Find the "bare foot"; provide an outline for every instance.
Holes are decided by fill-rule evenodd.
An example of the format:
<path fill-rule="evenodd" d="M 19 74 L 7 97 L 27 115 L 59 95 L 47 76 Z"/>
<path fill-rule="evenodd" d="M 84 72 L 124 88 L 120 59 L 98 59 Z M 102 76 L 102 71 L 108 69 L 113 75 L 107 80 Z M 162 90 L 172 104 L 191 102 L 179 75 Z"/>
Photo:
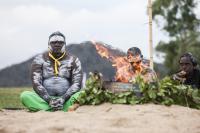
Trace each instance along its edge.
<path fill-rule="evenodd" d="M 72 104 L 74 105 L 70 106 L 68 110 L 69 112 L 74 111 L 81 105 L 77 104 Z"/>

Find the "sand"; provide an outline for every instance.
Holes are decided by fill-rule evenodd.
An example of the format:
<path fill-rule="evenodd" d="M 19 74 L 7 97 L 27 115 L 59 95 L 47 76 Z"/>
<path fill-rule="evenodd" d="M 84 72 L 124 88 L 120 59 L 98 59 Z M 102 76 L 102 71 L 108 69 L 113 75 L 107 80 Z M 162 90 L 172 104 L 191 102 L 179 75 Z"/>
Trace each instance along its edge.
<path fill-rule="evenodd" d="M 34 113 L 28 112 L 25 110 L 20 110 L 16 111 L 10 110 L 4 110 L 0 111 L 0 133 L 63 133 L 126 133 L 200 133 L 200 110 L 192 109 L 186 107 L 178 106 L 173 105 L 169 107 L 165 106 L 151 104 L 141 105 L 121 105 L 104 104 L 97 106 L 83 106 L 79 107 L 76 111 L 70 112 L 64 112 L 60 111 L 54 112 L 47 112 L 41 111 Z"/>

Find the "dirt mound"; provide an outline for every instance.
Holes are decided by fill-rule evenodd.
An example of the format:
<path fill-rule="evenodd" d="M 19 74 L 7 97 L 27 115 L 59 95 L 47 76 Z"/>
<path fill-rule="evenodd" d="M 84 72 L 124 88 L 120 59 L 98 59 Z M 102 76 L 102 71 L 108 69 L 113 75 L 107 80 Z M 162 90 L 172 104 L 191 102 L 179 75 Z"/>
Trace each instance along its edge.
<path fill-rule="evenodd" d="M 149 104 L 145 105 L 137 105 L 133 106 L 127 105 L 120 105 L 104 104 L 97 106 L 83 106 L 79 107 L 76 111 L 72 112 L 63 112 L 59 111 L 55 112 L 46 112 L 42 111 L 34 113 L 32 113 L 25 111 L 18 111 L 2 110 L 0 113 L 0 133 L 37 133 L 41 132 L 50 133 L 59 133 L 61 132 L 74 133 L 131 133 L 135 132 L 140 133 L 191 133 L 200 133 L 200 111 L 198 110 L 188 108 L 179 106 L 173 106 L 169 107 L 165 106 Z"/>

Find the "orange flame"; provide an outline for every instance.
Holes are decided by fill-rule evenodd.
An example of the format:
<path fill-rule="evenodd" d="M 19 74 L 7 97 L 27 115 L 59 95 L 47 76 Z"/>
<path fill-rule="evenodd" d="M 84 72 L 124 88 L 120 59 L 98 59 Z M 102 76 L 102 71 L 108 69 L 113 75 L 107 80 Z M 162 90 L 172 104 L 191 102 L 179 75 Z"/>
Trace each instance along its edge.
<path fill-rule="evenodd" d="M 126 58 L 126 56 L 117 56 L 113 54 L 112 53 L 112 52 L 108 50 L 105 46 L 94 41 L 91 42 L 95 45 L 95 46 L 98 53 L 102 58 L 106 58 L 111 62 L 112 62 L 113 65 L 112 66 L 116 68 L 116 71 L 115 80 L 121 82 L 129 82 L 129 81 L 134 74 L 131 70 L 130 72 L 130 64 Z"/>

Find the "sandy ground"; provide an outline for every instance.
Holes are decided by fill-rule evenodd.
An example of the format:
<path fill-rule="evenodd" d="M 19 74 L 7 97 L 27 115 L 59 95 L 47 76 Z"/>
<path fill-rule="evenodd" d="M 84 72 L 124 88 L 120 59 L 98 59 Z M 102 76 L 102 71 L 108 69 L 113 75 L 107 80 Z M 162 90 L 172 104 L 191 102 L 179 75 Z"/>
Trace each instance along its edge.
<path fill-rule="evenodd" d="M 19 111 L 3 110 L 0 113 L 0 133 L 42 133 L 58 133 L 62 132 L 69 133 L 135 133 L 196 133 L 200 133 L 200 110 L 190 109 L 185 107 L 177 106 L 173 106 L 169 107 L 165 106 L 149 104 L 145 105 L 137 105 L 133 106 L 127 105 L 118 105 L 104 104 L 97 106 L 85 106 L 79 107 L 76 111 L 72 112 L 63 112 L 59 111 L 55 112 L 46 112 L 42 111 L 34 113 L 31 113 L 24 110 Z"/>

